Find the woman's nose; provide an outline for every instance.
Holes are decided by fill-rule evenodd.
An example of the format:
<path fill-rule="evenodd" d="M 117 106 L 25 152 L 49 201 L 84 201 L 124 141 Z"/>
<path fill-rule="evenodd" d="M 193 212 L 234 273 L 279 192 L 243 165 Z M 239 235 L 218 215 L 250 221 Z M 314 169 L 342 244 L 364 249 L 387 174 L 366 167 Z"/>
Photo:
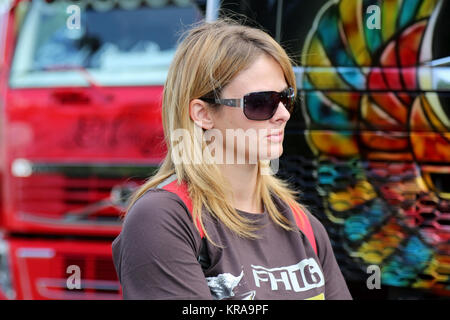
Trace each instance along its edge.
<path fill-rule="evenodd" d="M 284 122 L 288 121 L 290 117 L 290 113 L 282 102 L 280 102 L 274 115 L 271 119 L 271 121 L 275 121 L 275 122 L 279 121 Z"/>

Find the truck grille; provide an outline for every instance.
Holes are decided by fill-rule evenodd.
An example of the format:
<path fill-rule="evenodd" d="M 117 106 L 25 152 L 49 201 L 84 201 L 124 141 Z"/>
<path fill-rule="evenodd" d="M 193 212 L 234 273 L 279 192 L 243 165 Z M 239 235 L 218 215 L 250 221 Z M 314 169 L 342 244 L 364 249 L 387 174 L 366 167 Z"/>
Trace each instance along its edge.
<path fill-rule="evenodd" d="M 15 177 L 16 189 L 16 204 L 22 220 L 34 220 L 45 223 L 58 222 L 56 223 L 81 224 L 91 223 L 100 224 L 117 224 L 121 222 L 119 218 L 124 211 L 129 195 L 155 170 L 156 166 L 125 166 L 117 165 L 113 166 L 61 165 L 47 165 L 33 163 L 32 175 L 25 177 Z"/>
<path fill-rule="evenodd" d="M 120 284 L 117 277 L 111 255 L 111 241 L 103 241 L 48 239 L 41 238 L 31 239 L 14 239 L 10 240 L 12 262 L 15 267 L 17 296 L 18 299 L 50 299 L 67 300 L 122 299 Z"/>
<path fill-rule="evenodd" d="M 91 300 L 98 299 L 106 300 L 121 299 L 121 294 L 120 287 L 111 258 L 72 256 L 69 255 L 62 258 L 60 263 L 61 267 L 61 277 L 49 278 L 40 278 L 36 279 L 36 287 L 41 299 L 46 299 L 83 300 L 87 299 Z M 66 272 L 70 266 L 74 266 L 78 268 L 80 277 L 79 283 L 79 287 L 70 287 L 67 282 L 70 281 L 71 274 Z"/>

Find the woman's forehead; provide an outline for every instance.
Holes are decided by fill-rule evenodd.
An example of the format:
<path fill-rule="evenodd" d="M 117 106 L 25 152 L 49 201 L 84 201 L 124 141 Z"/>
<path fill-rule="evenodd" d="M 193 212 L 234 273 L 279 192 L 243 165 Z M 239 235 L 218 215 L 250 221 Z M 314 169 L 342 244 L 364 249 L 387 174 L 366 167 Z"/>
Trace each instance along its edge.
<path fill-rule="evenodd" d="M 224 87 L 222 94 L 230 94 L 242 96 L 250 92 L 267 91 L 281 91 L 287 87 L 284 73 L 278 62 L 270 56 L 266 55 L 261 55 L 246 69 L 238 73 L 228 85 Z"/>

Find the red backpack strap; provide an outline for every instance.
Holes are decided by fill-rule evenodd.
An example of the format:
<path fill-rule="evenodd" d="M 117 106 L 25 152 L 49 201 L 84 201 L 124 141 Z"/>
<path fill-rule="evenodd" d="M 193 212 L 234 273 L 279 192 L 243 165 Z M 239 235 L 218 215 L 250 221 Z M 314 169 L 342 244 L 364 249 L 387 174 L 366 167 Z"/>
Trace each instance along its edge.
<path fill-rule="evenodd" d="M 184 181 L 179 185 L 177 181 L 176 175 L 172 175 L 167 179 L 157 186 L 157 188 L 161 188 L 170 192 L 176 193 L 184 203 L 188 209 L 189 213 L 192 215 L 193 208 L 192 201 L 189 194 L 187 185 Z M 316 243 L 312 227 L 306 213 L 301 210 L 296 210 L 295 206 L 291 206 L 292 211 L 298 227 L 305 235 L 309 241 L 315 252 L 317 255 L 317 250 Z M 201 238 L 204 238 L 204 232 L 199 219 L 197 218 L 196 224 L 200 233 Z"/>
<path fill-rule="evenodd" d="M 176 177 L 176 175 L 173 175 L 167 179 L 159 185 L 157 187 L 174 193 L 178 195 L 180 199 L 184 202 L 192 218 L 193 207 L 186 182 L 183 181 L 182 184 L 178 184 Z M 201 238 L 204 238 L 204 232 L 199 219 L 197 218 L 196 224 L 200 233 Z"/>
<path fill-rule="evenodd" d="M 291 209 L 298 227 L 305 235 L 309 241 L 314 250 L 317 256 L 317 248 L 314 233 L 309 219 L 306 213 L 302 210 L 301 209 L 291 205 Z"/>

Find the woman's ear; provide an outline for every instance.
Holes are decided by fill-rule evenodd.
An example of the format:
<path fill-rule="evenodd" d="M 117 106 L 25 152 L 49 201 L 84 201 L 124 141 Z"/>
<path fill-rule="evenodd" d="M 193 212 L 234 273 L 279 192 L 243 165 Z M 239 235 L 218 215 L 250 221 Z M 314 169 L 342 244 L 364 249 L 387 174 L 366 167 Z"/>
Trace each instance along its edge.
<path fill-rule="evenodd" d="M 191 119 L 200 127 L 206 130 L 210 129 L 214 127 L 214 120 L 212 116 L 212 111 L 206 102 L 202 100 L 198 99 L 192 99 L 189 105 L 189 111 Z"/>

